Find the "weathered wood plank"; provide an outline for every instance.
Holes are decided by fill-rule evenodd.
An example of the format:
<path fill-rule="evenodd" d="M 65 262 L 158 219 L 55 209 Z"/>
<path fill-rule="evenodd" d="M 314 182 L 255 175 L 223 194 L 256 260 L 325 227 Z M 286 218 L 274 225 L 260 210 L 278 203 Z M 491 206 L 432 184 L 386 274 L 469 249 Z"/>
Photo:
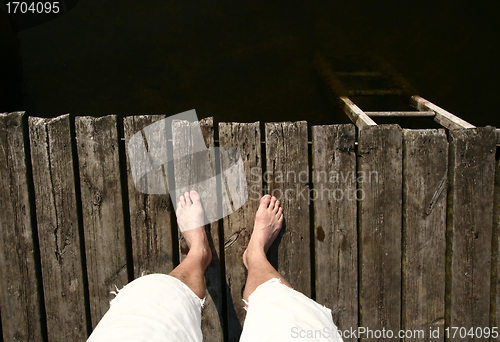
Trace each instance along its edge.
<path fill-rule="evenodd" d="M 262 172 L 260 123 L 219 123 L 219 137 L 220 147 L 235 148 L 241 153 L 248 192 L 248 200 L 242 207 L 228 216 L 224 217 L 224 239 L 225 267 L 227 288 L 228 333 L 229 341 L 238 341 L 240 336 L 246 313 L 244 309 L 242 294 L 246 281 L 246 270 L 242 261 L 242 257 L 250 239 L 257 209 L 262 195 Z M 231 158 L 221 151 L 221 170 L 227 170 L 230 166 Z M 223 173 L 222 180 L 223 185 L 227 182 Z M 240 178 L 236 175 L 239 181 L 245 180 Z"/>
<path fill-rule="evenodd" d="M 445 290 L 446 240 L 446 212 L 448 164 L 448 141 L 444 130 L 412 130 L 404 129 L 403 134 L 404 151 L 403 164 L 403 298 L 402 327 L 406 330 L 421 330 L 425 331 L 425 337 L 411 339 L 417 341 L 429 341 L 429 331 L 441 330 L 439 335 L 443 337 L 445 309 Z"/>
<path fill-rule="evenodd" d="M 356 105 L 346 96 L 339 97 L 344 105 L 344 111 L 355 125 L 360 128 L 364 126 L 368 126 L 377 125 L 373 119 L 372 119 Z"/>
<path fill-rule="evenodd" d="M 491 327 L 500 327 L 500 159 L 496 161 L 495 181 L 494 198 L 494 211 L 493 230 L 492 235 L 493 239 L 492 248 L 492 266 L 491 270 L 492 284 L 492 288 L 490 302 L 491 311 L 490 316 Z M 498 138 L 498 128 L 497 130 L 497 140 Z"/>
<path fill-rule="evenodd" d="M 367 126 L 360 129 L 358 143 L 358 188 L 362 190 L 358 197 L 360 200 L 358 209 L 360 242 L 358 247 L 360 251 L 360 326 L 375 330 L 385 330 L 399 331 L 401 318 L 401 236 L 402 214 L 402 129 L 396 125 L 382 125 L 380 126 Z"/>
<path fill-rule="evenodd" d="M 275 196 L 280 200 L 284 215 L 284 226 L 269 251 L 269 257 L 272 264 L 285 279 L 297 290 L 310 297 L 311 293 L 311 263 L 309 205 L 310 201 L 309 192 L 309 182 L 307 132 L 307 121 L 297 122 L 266 123 L 265 129 L 266 139 L 266 168 L 268 193 Z"/>
<path fill-rule="evenodd" d="M 168 274 L 174 269 L 174 263 L 172 237 L 172 229 L 176 229 L 175 224 L 171 219 L 173 210 L 167 186 L 162 175 L 158 178 L 148 174 L 141 180 L 145 183 L 156 183 L 161 182 L 161 184 L 151 184 L 151 188 L 163 188 L 165 194 L 146 193 L 137 188 L 131 173 L 131 162 L 139 162 L 139 156 L 134 156 L 134 160 L 130 159 L 128 142 L 133 135 L 141 132 L 148 126 L 166 117 L 162 115 L 142 115 L 140 116 L 132 116 L 124 118 L 124 136 L 127 143 L 127 159 L 129 206 L 134 272 L 134 277 L 137 278 L 143 274 L 156 273 Z M 143 136 L 146 140 L 146 145 L 150 150 L 154 148 L 167 150 L 165 127 L 158 127 L 158 130 L 153 130 L 144 133 Z M 167 173 L 167 169 L 163 168 L 159 173 Z M 151 156 L 141 156 L 149 160 Z"/>
<path fill-rule="evenodd" d="M 1 321 L 2 323 L 1 316 L 1 310 L 0 313 L 0 342 L 1 342 L 5 341 L 3 339 L 3 333 L 2 326 Z"/>
<path fill-rule="evenodd" d="M 93 328 L 99 321 L 109 308 L 109 302 L 113 297 L 110 293 L 115 287 L 122 288 L 128 282 L 127 271 L 126 249 L 119 161 L 117 124 L 115 114 L 99 118 L 87 117 L 77 117 L 75 123 L 81 187 L 82 209 L 89 287 L 90 309 Z"/>
<path fill-rule="evenodd" d="M 332 309 L 333 318 L 338 327 L 343 330 L 356 329 L 358 325 L 358 272 L 357 201 L 355 196 L 356 180 L 355 125 L 312 126 L 313 183 L 315 192 L 313 205 L 314 209 L 316 280 L 316 298 L 317 302 Z M 344 342 L 358 340 L 353 338 L 344 338 Z"/>
<path fill-rule="evenodd" d="M 448 300 L 447 325 L 454 327 L 489 327 L 491 251 L 495 160 L 496 138 L 493 126 L 484 128 L 451 130 L 449 134 L 450 146 L 450 154 L 449 179 L 450 183 L 447 227 L 448 231 L 449 265 L 450 272 L 448 281 L 449 287 L 447 295 Z M 475 341 L 488 339 L 473 339 L 468 336 L 464 339 L 459 337 L 448 341 Z"/>
<path fill-rule="evenodd" d="M 214 137 L 213 118 L 208 118 L 192 123 L 185 121 L 174 121 L 172 125 L 172 132 L 175 184 L 176 189 L 175 202 L 183 192 L 194 189 L 201 195 L 206 214 L 217 213 L 217 202 L 213 200 L 216 195 L 215 178 L 207 184 L 208 180 L 215 176 L 215 156 L 212 150 L 205 153 L 199 153 L 191 154 L 195 151 L 201 151 L 214 146 Z M 205 277 L 207 293 L 205 304 L 202 314 L 202 329 L 204 341 L 223 341 L 222 293 L 219 236 L 219 229 L 218 220 L 207 225 L 207 233 L 212 250 L 213 258 L 205 273 Z M 180 235 L 180 252 L 181 258 L 186 256 L 188 249 Z"/>
<path fill-rule="evenodd" d="M 68 341 L 85 340 L 87 336 L 87 331 L 84 295 L 84 281 L 82 269 L 81 250 L 77 213 L 75 209 L 77 204 L 76 199 L 73 157 L 69 114 L 52 119 L 46 119 L 30 117 L 29 124 L 34 187 L 36 203 L 36 210 L 44 291 L 45 306 L 47 315 L 47 328 L 49 341 Z"/>
<path fill-rule="evenodd" d="M 42 341 L 42 335 L 39 304 L 40 298 L 37 287 L 37 280 L 35 271 L 34 246 L 30 205 L 28 189 L 26 158 L 23 131 L 27 129 L 23 122 L 24 112 L 14 112 L 7 114 L 0 114 L 0 182 L 0 209 L 2 213 L 0 217 L 0 305 L 2 313 L 2 330 L 5 341 Z"/>
<path fill-rule="evenodd" d="M 429 101 L 424 99 L 417 95 L 411 97 L 411 105 L 416 108 L 420 111 L 434 111 L 436 114 L 434 120 L 446 128 L 451 129 L 471 128 L 475 128 L 475 126 L 460 118 L 445 110 Z"/>

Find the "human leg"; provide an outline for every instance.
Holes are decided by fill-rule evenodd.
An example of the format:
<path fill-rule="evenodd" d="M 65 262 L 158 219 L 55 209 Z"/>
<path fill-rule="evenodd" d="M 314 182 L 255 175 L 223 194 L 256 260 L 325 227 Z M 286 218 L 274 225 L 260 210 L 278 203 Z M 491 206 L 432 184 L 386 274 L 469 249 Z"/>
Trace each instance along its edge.
<path fill-rule="evenodd" d="M 272 341 L 295 341 L 299 338 L 305 338 L 309 341 L 330 341 L 341 342 L 342 338 L 338 336 L 337 328 L 333 322 L 330 309 L 325 308 L 301 293 L 292 289 L 290 285 L 274 268 L 266 258 L 266 252 L 278 235 L 283 223 L 283 215 L 279 200 L 266 194 L 261 200 L 256 216 L 254 229 L 248 247 L 243 256 L 244 263 L 248 270 L 248 277 L 243 296 L 248 306 L 248 309 L 240 341 L 245 342 L 257 341 L 261 342 Z"/>
<path fill-rule="evenodd" d="M 255 290 L 260 285 L 274 278 L 280 279 L 283 284 L 290 286 L 286 280 L 281 276 L 269 262 L 266 256 L 267 251 L 281 230 L 283 222 L 283 215 L 280 203 L 274 196 L 266 195 L 261 198 L 255 221 L 254 228 L 249 244 L 243 256 L 243 261 L 248 271 L 248 276 L 243 295 L 244 300 L 248 302 L 249 297 Z"/>
<path fill-rule="evenodd" d="M 169 275 L 159 274 L 154 274 L 141 277 L 126 285 L 111 302 L 111 307 L 98 324 L 89 338 L 88 342 L 135 341 L 153 342 L 158 341 L 202 341 L 201 324 L 201 311 L 205 295 L 204 272 L 211 260 L 212 256 L 204 228 L 203 219 L 204 214 L 199 195 L 194 190 L 180 198 L 176 214 L 181 232 L 186 240 L 190 249 L 186 257 Z"/>
<path fill-rule="evenodd" d="M 206 234 L 204 224 L 204 213 L 199 194 L 194 190 L 189 193 L 187 191 L 179 200 L 176 213 L 178 222 L 181 232 L 185 239 L 189 247 L 189 251 L 186 257 L 169 275 L 180 280 L 190 288 L 198 297 L 205 298 L 205 288 L 204 275 L 206 267 L 210 264 L 212 257 L 211 251 Z"/>

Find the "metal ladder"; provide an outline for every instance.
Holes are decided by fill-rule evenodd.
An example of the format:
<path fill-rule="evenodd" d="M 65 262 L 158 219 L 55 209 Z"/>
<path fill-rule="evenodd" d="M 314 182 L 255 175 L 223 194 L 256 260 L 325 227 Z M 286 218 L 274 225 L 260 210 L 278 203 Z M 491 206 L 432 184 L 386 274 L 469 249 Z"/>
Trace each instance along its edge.
<path fill-rule="evenodd" d="M 475 126 L 443 109 L 429 101 L 419 96 L 414 88 L 387 63 L 379 59 L 363 57 L 365 60 L 362 70 L 337 71 L 332 66 L 331 59 L 322 54 L 316 53 L 314 63 L 319 74 L 327 86 L 339 100 L 344 111 L 353 123 L 359 128 L 369 125 L 378 125 L 372 118 L 374 117 L 431 117 L 438 123 L 444 127 L 449 129 L 466 128 L 475 128 Z M 408 101 L 410 106 L 416 109 L 415 111 L 363 111 L 351 100 L 350 96 L 398 96 Z M 356 79 L 382 79 L 385 86 L 377 89 L 365 89 L 357 87 L 347 87 L 342 80 L 347 78 Z"/>

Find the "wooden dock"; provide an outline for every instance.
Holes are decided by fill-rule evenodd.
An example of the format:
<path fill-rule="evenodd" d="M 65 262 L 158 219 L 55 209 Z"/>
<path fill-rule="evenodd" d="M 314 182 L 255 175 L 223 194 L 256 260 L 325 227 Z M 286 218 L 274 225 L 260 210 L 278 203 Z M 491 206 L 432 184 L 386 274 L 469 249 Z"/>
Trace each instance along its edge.
<path fill-rule="evenodd" d="M 430 341 L 429 332 L 440 328 L 440 336 L 431 341 L 445 341 L 445 327 L 486 328 L 500 327 L 499 236 L 500 212 L 500 164 L 496 157 L 496 131 L 494 127 L 458 129 L 403 129 L 396 125 L 369 125 L 359 128 L 351 124 L 308 127 L 307 122 L 251 123 L 219 123 L 216 127 L 210 118 L 199 121 L 206 145 L 237 148 L 242 156 L 250 198 L 240 209 L 210 226 L 213 261 L 206 273 L 207 299 L 201 322 L 205 341 L 238 341 L 245 315 L 241 298 L 246 275 L 241 259 L 251 233 L 258 200 L 263 192 L 278 196 L 285 212 L 285 227 L 268 254 L 270 260 L 293 287 L 331 309 L 336 323 L 342 331 L 364 327 L 372 330 L 411 331 L 424 330 L 425 336 L 407 341 Z M 143 194 L 135 189 L 127 156 L 127 141 L 132 135 L 166 116 L 157 115 L 129 116 L 122 120 L 112 115 L 98 118 L 61 116 L 51 119 L 28 117 L 22 112 L 0 114 L 0 275 L 1 341 L 84 341 L 108 309 L 114 291 L 143 274 L 169 273 L 187 253 L 180 242 L 171 200 L 168 195 Z M 172 133 L 172 146 L 181 146 L 187 135 L 181 131 Z M 447 341 L 479 341 L 500 340 L 458 335 Z M 189 170 L 166 169 L 180 177 Z M 362 341 L 385 340 L 373 337 Z"/>

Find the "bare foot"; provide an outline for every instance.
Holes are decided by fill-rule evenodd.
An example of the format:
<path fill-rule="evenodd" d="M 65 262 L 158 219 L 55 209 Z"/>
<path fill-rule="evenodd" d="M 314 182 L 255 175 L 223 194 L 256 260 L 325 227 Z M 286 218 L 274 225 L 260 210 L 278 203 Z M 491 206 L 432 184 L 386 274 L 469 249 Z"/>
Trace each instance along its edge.
<path fill-rule="evenodd" d="M 243 256 L 243 262 L 247 268 L 253 257 L 266 257 L 266 254 L 269 248 L 278 235 L 283 223 L 283 215 L 280 203 L 274 196 L 266 195 L 261 198 L 259 208 L 256 214 L 254 229 L 248 246 Z"/>
<path fill-rule="evenodd" d="M 177 220 L 181 233 L 188 244 L 189 250 L 188 255 L 195 257 L 201 258 L 206 268 L 212 259 L 212 254 L 205 231 L 204 218 L 204 212 L 200 197 L 196 191 L 192 190 L 191 192 L 187 192 L 182 196 L 179 199 L 176 212 Z"/>

